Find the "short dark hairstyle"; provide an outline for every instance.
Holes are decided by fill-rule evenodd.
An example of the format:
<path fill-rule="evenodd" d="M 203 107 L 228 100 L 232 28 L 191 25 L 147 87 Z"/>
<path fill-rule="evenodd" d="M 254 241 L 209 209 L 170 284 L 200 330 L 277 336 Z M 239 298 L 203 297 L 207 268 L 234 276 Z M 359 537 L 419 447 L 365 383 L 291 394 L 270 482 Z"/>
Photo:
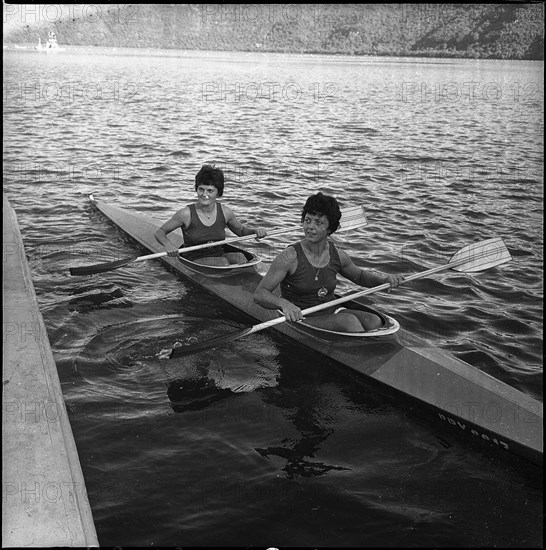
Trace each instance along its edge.
<path fill-rule="evenodd" d="M 218 197 L 222 197 L 224 188 L 224 175 L 221 169 L 217 168 L 213 165 L 205 164 L 201 168 L 195 177 L 195 191 L 201 185 L 211 185 L 215 187 L 218 191 Z"/>
<path fill-rule="evenodd" d="M 321 191 L 316 194 L 309 197 L 304 205 L 301 220 L 303 224 L 306 214 L 319 215 L 325 215 L 328 219 L 329 225 L 328 229 L 330 234 L 335 232 L 339 228 L 341 216 L 340 208 L 337 200 L 334 196 L 324 195 Z"/>

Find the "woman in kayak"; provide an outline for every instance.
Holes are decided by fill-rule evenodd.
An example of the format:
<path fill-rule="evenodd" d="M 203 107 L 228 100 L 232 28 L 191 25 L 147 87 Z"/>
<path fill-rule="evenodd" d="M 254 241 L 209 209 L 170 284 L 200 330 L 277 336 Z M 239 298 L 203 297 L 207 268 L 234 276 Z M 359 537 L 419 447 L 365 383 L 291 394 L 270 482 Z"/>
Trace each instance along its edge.
<path fill-rule="evenodd" d="M 254 301 L 266 309 L 281 309 L 287 320 L 294 322 L 303 319 L 302 310 L 335 299 L 334 295 L 338 273 L 360 286 L 371 287 L 388 282 L 392 288 L 397 287 L 404 279 L 399 275 L 390 275 L 362 269 L 356 266 L 346 252 L 340 250 L 327 238 L 339 228 L 341 213 L 337 200 L 320 192 L 308 198 L 304 207 L 301 219 L 305 238 L 288 247 L 276 257 L 254 293 Z M 309 315 L 306 319 L 306 324 L 325 329 L 343 332 L 358 332 L 374 330 L 382 326 L 381 318 L 371 313 L 343 308 L 334 307 Z M 274 295 L 273 291 L 279 284 L 281 289 L 281 297 Z"/>
<path fill-rule="evenodd" d="M 223 195 L 224 185 L 224 175 L 221 169 L 208 165 L 203 165 L 195 177 L 195 188 L 198 198 L 196 203 L 185 206 L 173 215 L 171 219 L 155 232 L 155 237 L 158 242 L 163 245 L 169 256 L 177 257 L 179 247 L 172 243 L 166 235 L 181 227 L 185 246 L 193 246 L 226 239 L 225 229 L 227 227 L 238 236 L 256 235 L 258 239 L 267 236 L 267 231 L 262 228 L 252 228 L 242 224 L 229 207 L 217 201 Z M 246 262 L 244 255 L 240 253 L 223 253 L 221 247 L 205 249 L 200 255 L 191 258 L 194 262 L 207 265 L 224 265 L 237 264 Z"/>

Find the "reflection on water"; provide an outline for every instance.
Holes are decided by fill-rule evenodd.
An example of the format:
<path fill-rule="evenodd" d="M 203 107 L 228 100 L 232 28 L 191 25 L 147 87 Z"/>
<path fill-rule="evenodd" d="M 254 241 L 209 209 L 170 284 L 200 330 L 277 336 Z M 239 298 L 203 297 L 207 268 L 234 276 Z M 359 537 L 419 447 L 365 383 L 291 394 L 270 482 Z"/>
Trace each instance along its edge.
<path fill-rule="evenodd" d="M 169 398 L 171 402 L 171 406 L 174 412 L 181 413 L 187 411 L 204 409 L 213 403 L 226 398 L 232 394 L 232 390 L 226 389 L 218 388 L 213 381 L 208 378 L 203 377 L 196 379 L 175 380 L 169 384 L 167 392 Z"/>

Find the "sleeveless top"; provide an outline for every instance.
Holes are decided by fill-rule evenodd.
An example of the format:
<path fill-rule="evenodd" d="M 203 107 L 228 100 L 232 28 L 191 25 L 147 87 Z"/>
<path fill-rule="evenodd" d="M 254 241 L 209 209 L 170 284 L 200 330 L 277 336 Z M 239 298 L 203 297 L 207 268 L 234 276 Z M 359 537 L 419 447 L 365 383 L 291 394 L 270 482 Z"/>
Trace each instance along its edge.
<path fill-rule="evenodd" d="M 220 241 L 225 240 L 226 236 L 225 230 L 226 222 L 221 204 L 217 202 L 217 213 L 215 222 L 210 227 L 203 224 L 197 213 L 195 204 L 188 205 L 191 214 L 189 227 L 185 228 L 183 226 L 182 230 L 184 241 L 184 246 L 191 246 L 203 244 L 213 241 Z"/>
<path fill-rule="evenodd" d="M 301 309 L 310 307 L 335 299 L 334 293 L 337 283 L 337 275 L 341 268 L 341 263 L 338 252 L 335 246 L 332 242 L 328 242 L 330 258 L 328 265 L 321 268 L 314 267 L 309 261 L 303 250 L 301 243 L 290 245 L 296 250 L 297 256 L 297 267 L 295 273 L 287 276 L 280 284 L 282 297 L 290 301 Z M 316 276 L 319 280 L 314 280 Z"/>

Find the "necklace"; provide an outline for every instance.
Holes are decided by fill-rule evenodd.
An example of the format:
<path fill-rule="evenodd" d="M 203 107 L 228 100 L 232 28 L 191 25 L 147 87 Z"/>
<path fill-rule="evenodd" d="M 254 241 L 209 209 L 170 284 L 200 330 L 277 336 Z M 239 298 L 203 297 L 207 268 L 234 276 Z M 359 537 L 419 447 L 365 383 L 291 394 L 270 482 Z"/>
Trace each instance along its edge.
<path fill-rule="evenodd" d="M 315 280 L 317 281 L 318 279 L 318 275 L 323 266 L 320 265 L 322 262 L 324 254 L 328 249 L 328 245 L 326 243 L 326 245 L 320 252 L 316 258 L 315 263 L 311 262 L 311 260 L 313 256 L 312 251 L 306 248 L 307 251 L 306 254 L 312 267 L 317 269 L 315 276 Z M 318 263 L 319 267 L 316 267 Z"/>
<path fill-rule="evenodd" d="M 319 282 L 319 275 L 322 268 L 327 266 L 321 266 L 322 261 L 324 254 L 329 248 L 327 244 L 320 253 L 317 258 L 315 263 L 320 265 L 317 267 L 309 261 L 312 268 L 316 270 L 314 277 L 315 282 Z M 328 294 L 328 289 L 324 286 L 321 285 L 317 292 L 317 296 L 321 299 L 325 298 Z M 310 250 L 309 253 L 309 257 L 311 257 Z"/>
<path fill-rule="evenodd" d="M 205 216 L 208 220 L 210 220 L 214 212 L 215 211 L 213 211 L 209 213 L 206 211 L 202 209 L 201 210 L 201 211 Z"/>

